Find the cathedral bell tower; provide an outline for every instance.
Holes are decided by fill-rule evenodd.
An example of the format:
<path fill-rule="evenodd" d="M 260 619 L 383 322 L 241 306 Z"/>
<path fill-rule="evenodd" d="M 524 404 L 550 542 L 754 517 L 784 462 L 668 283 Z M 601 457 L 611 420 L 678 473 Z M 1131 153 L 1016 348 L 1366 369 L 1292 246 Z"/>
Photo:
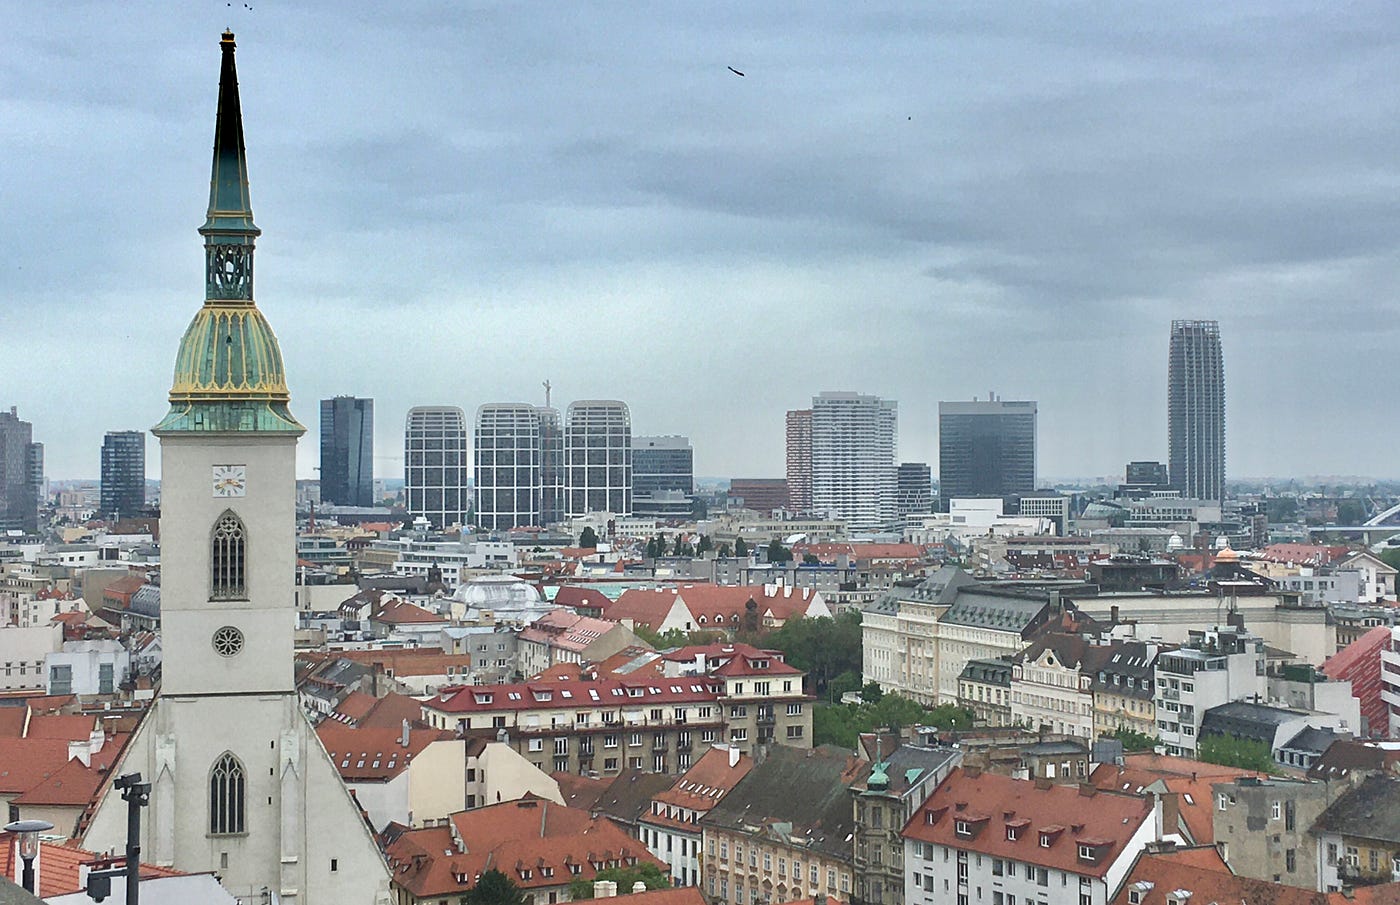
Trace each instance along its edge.
<path fill-rule="evenodd" d="M 292 415 L 279 344 L 253 298 L 254 244 L 260 233 L 252 219 L 232 33 L 225 31 L 220 42 L 222 55 L 209 208 L 202 228 L 206 265 L 206 296 L 179 344 L 167 415 L 153 430 L 161 443 L 161 610 L 163 659 L 160 692 L 113 767 L 112 776 L 139 771 L 153 787 L 141 839 L 143 858 L 189 872 L 211 872 L 242 905 L 388 905 L 390 878 L 371 831 L 299 705 L 294 683 L 295 452 L 304 429 Z M 126 844 L 126 806 L 112 788 L 106 786 L 90 816 L 78 825 L 78 841 L 96 851 L 118 851 Z"/>
<path fill-rule="evenodd" d="M 221 40 L 222 60 L 208 213 L 203 227 L 206 265 L 206 299 L 184 334 L 176 359 L 169 414 L 153 429 L 161 444 L 163 693 L 168 695 L 266 692 L 285 693 L 293 690 L 292 644 L 294 628 L 295 446 L 304 429 L 291 414 L 281 352 L 274 334 L 253 298 L 254 247 L 260 232 L 252 217 L 232 33 L 225 32 Z"/>

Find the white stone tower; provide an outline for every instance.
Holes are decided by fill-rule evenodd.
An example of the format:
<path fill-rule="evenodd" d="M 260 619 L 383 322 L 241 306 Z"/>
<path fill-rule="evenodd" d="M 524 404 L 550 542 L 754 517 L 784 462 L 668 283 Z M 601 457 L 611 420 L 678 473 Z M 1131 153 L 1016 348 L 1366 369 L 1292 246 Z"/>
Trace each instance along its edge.
<path fill-rule="evenodd" d="M 143 826 L 143 859 L 189 871 L 211 871 L 244 903 L 387 903 L 388 873 L 371 832 L 299 707 L 293 677 L 295 509 L 295 449 L 304 428 L 292 417 L 278 340 L 253 301 L 253 251 L 259 231 L 252 221 L 232 33 L 224 32 L 209 214 L 205 223 L 206 299 L 181 340 L 167 415 L 154 430 L 162 445 L 162 678 L 159 698 L 135 733 L 115 774 L 139 772 L 154 786 Z M 90 849 L 119 851 L 125 843 L 125 803 L 109 789 L 81 834 Z"/>

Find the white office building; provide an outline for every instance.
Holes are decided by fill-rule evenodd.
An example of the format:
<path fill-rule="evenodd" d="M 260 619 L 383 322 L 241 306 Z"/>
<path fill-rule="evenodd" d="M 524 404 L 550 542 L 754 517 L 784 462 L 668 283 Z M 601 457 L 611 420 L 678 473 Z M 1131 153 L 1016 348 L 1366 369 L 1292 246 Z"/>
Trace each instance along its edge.
<path fill-rule="evenodd" d="M 571 517 L 604 510 L 623 517 L 632 513 L 632 441 L 629 409 L 624 402 L 613 400 L 583 400 L 568 405 L 564 435 L 564 473 L 566 488 L 566 514 Z"/>
<path fill-rule="evenodd" d="M 440 529 L 465 524 L 470 506 L 468 485 L 466 424 L 463 410 L 454 406 L 418 406 L 410 409 L 406 418 L 404 448 L 406 504 L 411 515 L 427 518 L 434 528 Z"/>
<path fill-rule="evenodd" d="M 495 403 L 479 406 L 476 416 L 474 443 L 474 483 L 477 523 L 487 530 L 502 530 L 520 526 L 533 526 L 541 523 L 540 499 L 542 487 L 541 476 L 541 423 L 539 411 L 535 406 L 522 403 Z"/>
<path fill-rule="evenodd" d="M 851 531 L 878 531 L 892 527 L 897 520 L 897 402 L 879 397 L 846 392 L 825 392 L 813 398 L 811 448 L 812 510 L 827 517 L 844 519 Z"/>

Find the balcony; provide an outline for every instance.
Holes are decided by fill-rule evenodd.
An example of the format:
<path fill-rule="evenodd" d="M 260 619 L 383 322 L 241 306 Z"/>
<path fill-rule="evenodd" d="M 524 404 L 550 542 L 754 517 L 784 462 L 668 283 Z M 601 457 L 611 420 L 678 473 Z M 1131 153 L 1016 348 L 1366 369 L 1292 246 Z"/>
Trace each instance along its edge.
<path fill-rule="evenodd" d="M 761 725 L 773 726 L 776 722 L 776 716 L 775 711 L 771 708 L 759 708 L 757 712 L 757 723 Z"/>
<path fill-rule="evenodd" d="M 676 751 L 684 753 L 693 751 L 693 743 L 687 739 L 682 741 L 678 741 L 676 745 Z"/>
<path fill-rule="evenodd" d="M 1179 689 L 1173 689 L 1168 687 L 1160 689 L 1161 697 L 1166 700 L 1179 701 L 1181 696 Z"/>

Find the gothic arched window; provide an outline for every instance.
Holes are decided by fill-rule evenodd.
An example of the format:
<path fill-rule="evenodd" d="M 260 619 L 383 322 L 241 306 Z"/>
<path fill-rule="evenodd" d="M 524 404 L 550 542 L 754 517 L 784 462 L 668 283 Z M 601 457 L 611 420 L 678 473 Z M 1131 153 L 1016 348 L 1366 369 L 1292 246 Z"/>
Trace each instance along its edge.
<path fill-rule="evenodd" d="M 211 599 L 222 600 L 237 600 L 246 599 L 246 557 L 247 539 L 243 522 L 230 510 L 226 510 L 215 523 L 211 541 Z"/>
<path fill-rule="evenodd" d="M 210 816 L 209 821 L 209 832 L 213 835 L 226 835 L 241 834 L 245 832 L 245 801 L 246 781 L 243 767 L 231 753 L 226 752 L 218 758 L 210 774 L 209 787 Z"/>

